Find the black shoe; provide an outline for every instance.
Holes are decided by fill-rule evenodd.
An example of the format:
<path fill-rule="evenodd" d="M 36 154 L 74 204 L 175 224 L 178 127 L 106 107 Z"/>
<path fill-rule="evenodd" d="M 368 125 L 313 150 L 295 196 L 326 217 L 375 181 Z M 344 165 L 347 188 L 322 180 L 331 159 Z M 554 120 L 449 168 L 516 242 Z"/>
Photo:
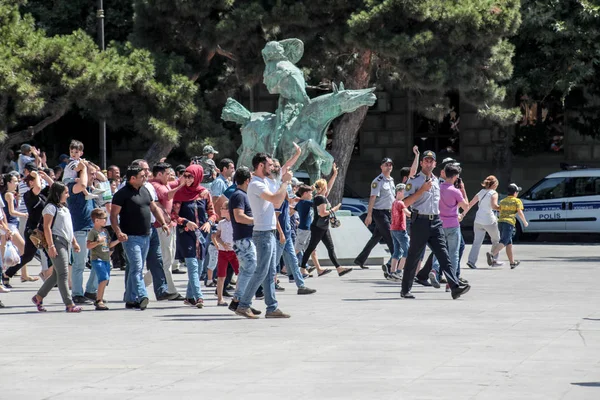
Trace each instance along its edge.
<path fill-rule="evenodd" d="M 305 287 L 301 287 L 303 288 L 298 288 L 297 293 L 299 295 L 309 295 L 315 293 L 316 293 L 316 289 L 312 289 Z"/>
<path fill-rule="evenodd" d="M 92 304 L 92 301 L 91 301 L 87 298 L 83 296 L 74 296 L 73 299 L 73 303 L 78 304 Z"/>
<path fill-rule="evenodd" d="M 231 298 L 234 296 L 226 290 L 224 290 L 222 296 L 223 294 L 223 297 Z"/>
<path fill-rule="evenodd" d="M 148 305 L 149 301 L 149 299 L 147 297 L 143 297 L 140 302 L 139 305 L 140 310 L 142 310 L 142 311 L 146 309 Z"/>
<path fill-rule="evenodd" d="M 369 269 L 369 267 L 364 265 L 364 264 L 360 262 L 356 259 L 353 262 L 354 264 L 359 266 L 362 269 Z"/>
<path fill-rule="evenodd" d="M 415 283 L 417 283 L 423 286 L 428 287 L 429 287 L 433 285 L 427 280 L 415 278 Z"/>
<path fill-rule="evenodd" d="M 229 290 L 234 291 L 235 289 L 235 287 L 231 285 L 228 285 L 225 289 L 225 290 Z"/>
<path fill-rule="evenodd" d="M 3 276 L 2 279 L 2 285 L 6 288 L 11 289 L 13 288 L 11 284 L 10 286 L 10 278 Z"/>
<path fill-rule="evenodd" d="M 230 310 L 234 312 L 236 311 L 239 305 L 239 301 L 233 300 L 232 300 L 228 307 L 229 309 Z"/>
<path fill-rule="evenodd" d="M 177 292 L 177 296 L 175 298 L 171 299 L 168 300 L 172 301 L 181 301 L 185 300 L 185 297 L 178 293 Z"/>
<path fill-rule="evenodd" d="M 452 290 L 452 297 L 453 299 L 457 299 L 469 291 L 471 287 L 468 284 L 464 286 L 460 286 Z"/>
<path fill-rule="evenodd" d="M 126 309 L 138 309 L 140 308 L 140 304 L 136 302 L 126 302 L 125 305 Z"/>
<path fill-rule="evenodd" d="M 84 292 L 84 297 L 92 301 L 96 301 L 97 299 L 97 294 L 95 293 Z"/>
<path fill-rule="evenodd" d="M 86 262 L 86 268 L 91 270 L 92 268 L 92 266 L 89 260 L 87 261 Z"/>
<path fill-rule="evenodd" d="M 262 312 L 259 310 L 253 309 L 255 308 L 250 307 L 250 309 L 254 315 L 260 315 Z"/>
<path fill-rule="evenodd" d="M 404 293 L 400 292 L 402 293 L 400 294 L 402 298 L 409 299 L 415 299 L 415 296 L 410 292 Z"/>
<path fill-rule="evenodd" d="M 516 260 L 515 261 L 514 263 L 510 263 L 510 268 L 513 269 L 520 265 L 520 261 Z"/>
<path fill-rule="evenodd" d="M 163 295 L 159 296 L 157 296 L 157 301 L 171 300 L 175 300 L 176 298 L 180 296 L 180 294 L 178 293 L 164 293 Z"/>
<path fill-rule="evenodd" d="M 176 270 L 172 270 L 172 274 L 186 274 L 186 271 L 184 271 L 180 269 L 174 269 Z"/>
<path fill-rule="evenodd" d="M 284 288 L 278 284 L 275 285 L 275 289 L 277 292 L 281 292 L 285 291 L 285 288 Z"/>

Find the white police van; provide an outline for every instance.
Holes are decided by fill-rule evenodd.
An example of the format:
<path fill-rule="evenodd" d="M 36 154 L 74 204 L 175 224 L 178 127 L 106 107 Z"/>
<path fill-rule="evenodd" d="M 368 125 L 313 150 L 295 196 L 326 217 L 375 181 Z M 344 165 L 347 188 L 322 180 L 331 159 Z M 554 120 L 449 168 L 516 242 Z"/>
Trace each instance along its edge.
<path fill-rule="evenodd" d="M 600 169 L 589 169 L 581 167 L 562 165 L 563 171 L 551 174 L 534 185 L 527 191 L 518 195 L 524 206 L 524 213 L 529 224 L 525 229 L 517 217 L 517 237 L 522 234 L 553 233 L 600 233 Z"/>

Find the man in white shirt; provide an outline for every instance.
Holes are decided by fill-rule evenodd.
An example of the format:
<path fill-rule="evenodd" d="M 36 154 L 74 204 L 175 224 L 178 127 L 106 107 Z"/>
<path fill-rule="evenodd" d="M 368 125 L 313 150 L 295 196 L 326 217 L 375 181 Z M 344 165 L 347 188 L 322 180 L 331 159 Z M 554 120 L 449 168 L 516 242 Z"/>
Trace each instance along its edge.
<path fill-rule="evenodd" d="M 236 314 L 253 319 L 259 318 L 251 310 L 252 298 L 261 284 L 265 295 L 265 303 L 267 307 L 265 318 L 287 318 L 291 316 L 284 313 L 279 309 L 275 294 L 276 254 L 276 222 L 275 207 L 281 206 L 287 193 L 287 186 L 292 178 L 292 174 L 287 168 L 283 172 L 281 185 L 274 194 L 271 190 L 269 181 L 273 168 L 273 160 L 271 156 L 265 153 L 258 153 L 253 158 L 254 175 L 248 187 L 248 197 L 254 220 L 254 226 L 252 239 L 256 247 L 257 257 L 257 267 L 241 298 Z"/>

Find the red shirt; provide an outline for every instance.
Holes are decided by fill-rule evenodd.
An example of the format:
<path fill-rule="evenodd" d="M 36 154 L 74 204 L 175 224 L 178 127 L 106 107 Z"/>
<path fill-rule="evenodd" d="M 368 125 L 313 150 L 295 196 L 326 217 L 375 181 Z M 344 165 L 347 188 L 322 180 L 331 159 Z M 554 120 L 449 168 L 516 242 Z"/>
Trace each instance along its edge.
<path fill-rule="evenodd" d="M 152 185 L 156 191 L 159 203 L 163 206 L 166 211 L 167 215 L 171 214 L 173 206 L 173 199 L 168 199 L 168 192 L 179 185 L 179 181 L 177 180 L 164 185 L 158 180 L 153 179 L 149 181 Z M 172 226 L 176 226 L 176 222 L 172 221 Z M 161 226 L 156 226 L 157 222 L 154 227 L 159 227 Z"/>
<path fill-rule="evenodd" d="M 395 200 L 392 206 L 392 215 L 391 230 L 400 231 L 406 231 L 406 215 L 404 214 L 404 210 L 406 207 L 402 200 Z"/>

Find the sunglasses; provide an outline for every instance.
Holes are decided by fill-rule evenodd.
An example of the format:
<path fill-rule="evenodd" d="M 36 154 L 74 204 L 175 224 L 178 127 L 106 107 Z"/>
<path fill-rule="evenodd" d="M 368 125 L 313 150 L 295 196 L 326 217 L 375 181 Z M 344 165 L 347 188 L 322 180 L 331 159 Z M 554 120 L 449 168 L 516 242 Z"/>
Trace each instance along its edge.
<path fill-rule="evenodd" d="M 183 174 L 183 178 L 190 179 L 188 178 L 193 178 L 193 175 L 189 174 Z"/>

